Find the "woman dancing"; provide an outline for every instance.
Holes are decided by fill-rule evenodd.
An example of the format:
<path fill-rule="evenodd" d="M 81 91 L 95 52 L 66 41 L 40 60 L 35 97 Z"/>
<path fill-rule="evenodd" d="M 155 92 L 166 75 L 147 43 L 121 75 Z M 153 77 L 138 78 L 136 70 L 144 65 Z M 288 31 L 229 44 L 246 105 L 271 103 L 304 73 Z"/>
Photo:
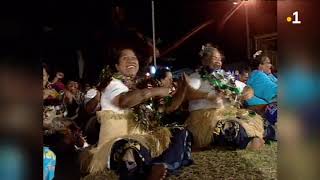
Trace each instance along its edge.
<path fill-rule="evenodd" d="M 246 86 L 241 93 L 237 84 L 243 85 L 233 79 L 234 78 L 226 73 L 221 69 L 223 57 L 222 53 L 215 47 L 210 44 L 206 44 L 202 49 L 200 53 L 202 66 L 189 76 L 185 75 L 177 92 L 175 96 L 173 105 L 167 109 L 171 111 L 175 109 L 184 101 L 188 101 L 190 114 L 185 123 L 188 129 L 193 134 L 193 147 L 198 150 L 205 149 L 213 144 L 243 149 L 245 148 L 254 149 L 260 149 L 264 144 L 263 136 L 264 132 L 263 124 L 263 120 L 261 116 L 245 109 L 240 109 L 240 101 L 251 98 Z"/>
<path fill-rule="evenodd" d="M 170 88 L 162 87 L 147 88 L 139 89 L 136 75 L 139 69 L 139 62 L 137 57 L 132 49 L 122 49 L 116 56 L 117 61 L 115 66 L 118 71 L 111 78 L 107 78 L 100 85 L 102 90 L 100 104 L 102 110 L 97 112 L 98 121 L 101 123 L 99 138 L 97 147 L 91 150 L 92 156 L 88 169 L 91 174 L 108 169 L 113 170 L 120 175 L 120 179 L 133 179 L 137 178 L 144 179 L 163 179 L 166 175 L 167 169 L 172 170 L 176 169 L 182 166 L 182 161 L 186 156 L 186 142 L 176 142 L 182 139 L 186 141 L 188 135 L 187 131 L 181 131 L 177 134 L 184 138 L 176 138 L 176 133 L 172 133 L 168 128 L 158 126 L 155 115 L 142 110 L 152 109 L 152 107 L 144 105 L 152 98 L 169 96 Z M 177 149 L 181 149 L 178 154 L 172 155 L 171 151 L 175 151 Z"/>

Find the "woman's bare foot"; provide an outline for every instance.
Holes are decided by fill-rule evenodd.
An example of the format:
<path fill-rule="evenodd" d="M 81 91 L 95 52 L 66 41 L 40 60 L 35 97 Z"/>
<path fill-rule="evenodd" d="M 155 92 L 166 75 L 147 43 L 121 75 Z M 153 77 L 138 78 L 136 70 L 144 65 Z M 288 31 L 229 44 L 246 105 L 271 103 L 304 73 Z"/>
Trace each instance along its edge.
<path fill-rule="evenodd" d="M 265 142 L 263 139 L 259 138 L 255 137 L 257 138 L 253 138 L 249 143 L 248 142 L 247 149 L 252 150 L 259 150 L 264 146 Z"/>
<path fill-rule="evenodd" d="M 166 176 L 167 172 L 167 170 L 164 164 L 156 164 L 158 165 L 153 165 L 152 168 L 151 172 L 148 178 L 148 180 L 164 180 Z"/>

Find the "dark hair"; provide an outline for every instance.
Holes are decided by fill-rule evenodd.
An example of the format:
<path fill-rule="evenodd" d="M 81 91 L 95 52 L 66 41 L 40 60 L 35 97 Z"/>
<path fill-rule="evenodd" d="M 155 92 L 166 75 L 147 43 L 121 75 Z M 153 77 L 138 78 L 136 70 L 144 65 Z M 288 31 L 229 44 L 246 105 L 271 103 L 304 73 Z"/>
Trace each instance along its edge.
<path fill-rule="evenodd" d="M 125 47 L 117 48 L 113 48 L 112 51 L 112 58 L 111 63 L 105 66 L 101 71 L 99 77 L 99 82 L 97 86 L 97 88 L 100 92 L 101 91 L 107 87 L 111 81 L 113 75 L 116 71 L 115 65 L 119 63 L 119 61 L 122 51 L 127 49 L 132 51 L 135 52 L 130 46 L 123 46 Z"/>
<path fill-rule="evenodd" d="M 110 65 L 113 66 L 114 66 L 114 65 L 119 63 L 119 61 L 121 54 L 124 50 L 130 50 L 134 52 L 137 57 L 138 61 L 141 58 L 139 54 L 135 49 L 130 46 L 126 46 L 124 47 L 119 48 L 115 48 L 111 51 L 113 51 L 112 54 L 112 61 Z"/>
<path fill-rule="evenodd" d="M 164 79 L 166 77 L 166 73 L 170 72 L 171 74 L 171 71 L 169 69 L 165 68 L 159 68 L 156 72 L 154 77 L 156 78 L 154 79 L 160 80 Z"/>
<path fill-rule="evenodd" d="M 99 82 L 97 86 L 97 90 L 101 91 L 105 89 L 108 85 L 112 79 L 113 74 L 116 72 L 114 66 L 106 65 L 101 71 L 99 77 Z"/>
<path fill-rule="evenodd" d="M 251 68 L 249 67 L 245 67 L 243 68 L 242 68 L 239 70 L 239 74 L 250 73 L 251 72 Z"/>

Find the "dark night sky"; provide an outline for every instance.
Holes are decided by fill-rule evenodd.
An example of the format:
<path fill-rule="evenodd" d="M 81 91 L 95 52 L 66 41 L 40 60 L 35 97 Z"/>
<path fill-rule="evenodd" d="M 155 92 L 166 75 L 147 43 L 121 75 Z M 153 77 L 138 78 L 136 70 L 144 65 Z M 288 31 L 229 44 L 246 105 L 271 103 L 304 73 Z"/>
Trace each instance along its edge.
<path fill-rule="evenodd" d="M 65 71 L 67 78 L 75 78 L 76 68 L 74 68 L 76 61 L 75 50 L 81 49 L 87 62 L 87 79 L 91 81 L 96 78 L 102 66 L 110 61 L 107 48 L 119 39 L 124 38 L 123 33 L 118 29 L 126 29 L 124 28 L 117 28 L 112 20 L 112 7 L 118 5 L 125 8 L 125 21 L 121 23 L 125 27 L 134 26 L 148 36 L 151 37 L 151 4 L 150 0 L 130 0 L 106 1 L 92 0 L 80 1 L 70 0 L 66 1 L 58 0 L 50 0 L 45 2 L 39 16 L 42 30 L 40 34 L 40 53 L 42 58 L 52 67 L 52 71 L 60 69 Z M 216 22 L 203 29 L 169 54 L 168 57 L 172 57 L 177 59 L 173 65 L 176 67 L 192 66 L 198 63 L 197 55 L 201 45 L 208 41 L 213 42 L 222 48 L 226 56 L 226 63 L 238 62 L 246 60 L 246 46 L 244 8 L 240 8 L 226 24 L 221 33 L 217 33 L 217 26 L 226 12 L 234 6 L 231 1 L 215 1 L 211 0 L 185 1 L 180 0 L 172 1 L 156 1 L 156 34 L 163 42 L 159 45 L 160 51 L 168 47 L 187 33 L 192 29 L 207 20 L 213 17 Z M 269 33 L 276 32 L 276 1 L 267 2 L 265 1 L 250 7 L 249 15 L 251 36 L 255 34 Z M 53 29 L 50 31 L 44 31 L 46 26 Z"/>

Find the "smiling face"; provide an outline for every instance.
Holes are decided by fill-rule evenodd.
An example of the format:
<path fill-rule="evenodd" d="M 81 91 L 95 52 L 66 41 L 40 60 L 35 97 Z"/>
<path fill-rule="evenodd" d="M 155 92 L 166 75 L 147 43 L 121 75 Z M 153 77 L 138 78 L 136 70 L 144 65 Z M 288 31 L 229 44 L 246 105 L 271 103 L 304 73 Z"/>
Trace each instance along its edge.
<path fill-rule="evenodd" d="M 222 65 L 222 55 L 219 51 L 218 49 L 214 48 L 213 48 L 211 52 L 204 58 L 202 62 L 203 64 L 204 65 L 210 68 L 211 69 L 216 70 L 221 69 Z"/>
<path fill-rule="evenodd" d="M 116 64 L 116 69 L 123 75 L 129 77 L 135 77 L 139 69 L 139 63 L 137 58 L 134 52 L 130 49 L 125 49 L 121 51 L 118 61 L 118 64 Z"/>
<path fill-rule="evenodd" d="M 265 57 L 262 57 L 261 63 L 259 65 L 258 69 L 266 73 L 266 74 L 270 74 L 271 73 L 272 63 L 271 65 L 271 61 L 267 56 L 263 56 Z"/>

